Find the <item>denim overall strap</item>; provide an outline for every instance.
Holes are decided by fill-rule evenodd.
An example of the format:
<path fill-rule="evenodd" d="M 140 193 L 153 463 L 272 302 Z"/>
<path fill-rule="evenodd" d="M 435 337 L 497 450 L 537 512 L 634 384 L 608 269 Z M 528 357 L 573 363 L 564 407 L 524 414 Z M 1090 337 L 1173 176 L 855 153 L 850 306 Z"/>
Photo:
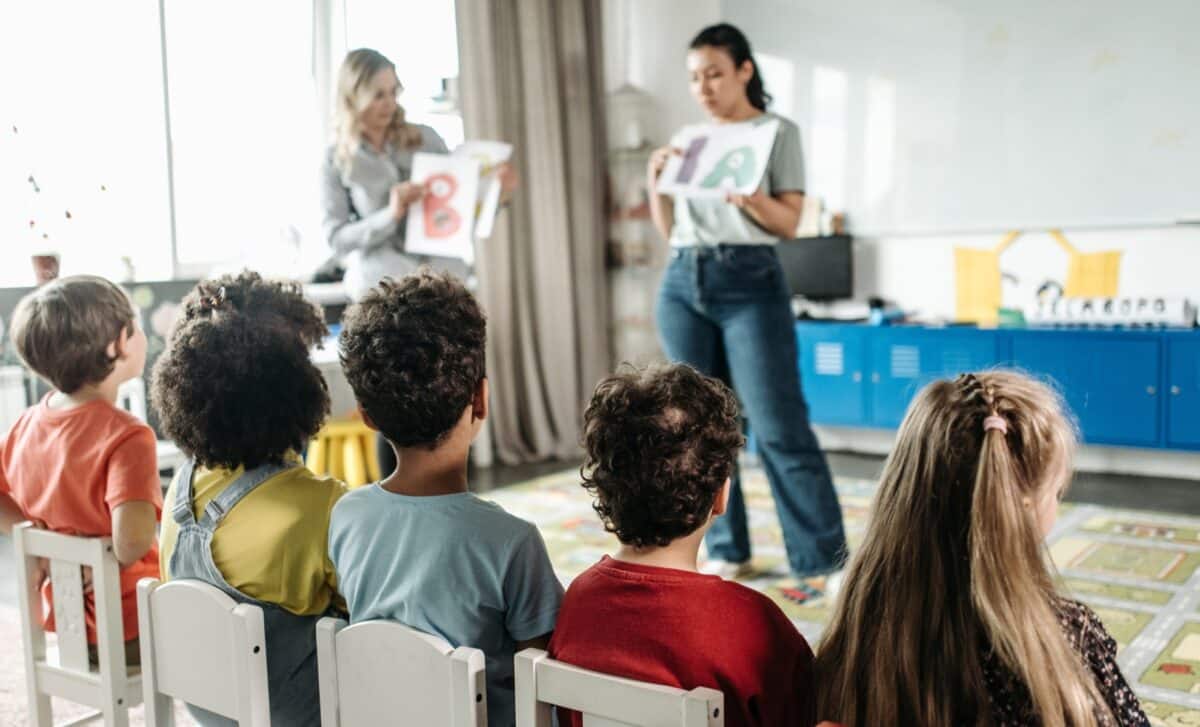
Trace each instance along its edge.
<path fill-rule="evenodd" d="M 265 463 L 253 469 L 246 471 L 208 503 L 198 524 L 203 529 L 211 532 L 215 530 L 228 512 L 247 495 L 268 479 L 286 470 L 294 468 L 296 464 Z M 191 489 L 189 479 L 189 496 Z"/>
<path fill-rule="evenodd" d="M 192 482 L 195 464 L 195 459 L 189 458 L 184 463 L 179 470 L 177 477 L 178 488 L 172 511 L 174 521 L 181 526 L 196 524 L 192 506 L 193 493 Z"/>

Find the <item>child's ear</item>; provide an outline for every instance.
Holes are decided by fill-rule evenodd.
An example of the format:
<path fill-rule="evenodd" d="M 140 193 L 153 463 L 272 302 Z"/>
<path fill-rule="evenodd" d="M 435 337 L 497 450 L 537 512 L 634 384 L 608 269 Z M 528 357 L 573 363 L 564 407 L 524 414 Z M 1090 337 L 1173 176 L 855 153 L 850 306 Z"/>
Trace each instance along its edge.
<path fill-rule="evenodd" d="M 727 478 L 716 497 L 712 509 L 712 516 L 718 516 L 723 515 L 727 509 L 731 483 L 731 479 Z"/>
<path fill-rule="evenodd" d="M 480 421 L 486 419 L 489 413 L 489 387 L 488 380 L 485 376 L 478 385 L 472 401 L 472 421 Z"/>
<path fill-rule="evenodd" d="M 124 358 L 126 348 L 130 335 L 128 328 L 122 328 L 117 339 L 109 343 L 106 349 L 106 354 L 111 361 L 115 361 Z"/>
<path fill-rule="evenodd" d="M 379 427 L 374 422 L 366 411 L 360 404 L 357 408 L 357 410 L 366 426 L 372 430 L 379 432 Z"/>

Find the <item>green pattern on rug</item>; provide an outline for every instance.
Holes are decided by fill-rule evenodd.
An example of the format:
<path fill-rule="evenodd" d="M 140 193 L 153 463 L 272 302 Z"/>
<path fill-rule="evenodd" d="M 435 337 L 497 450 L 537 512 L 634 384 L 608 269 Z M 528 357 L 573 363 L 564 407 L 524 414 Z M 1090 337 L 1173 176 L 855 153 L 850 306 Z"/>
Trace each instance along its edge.
<path fill-rule="evenodd" d="M 1152 724 L 1160 726 L 1200 725 L 1200 518 L 1185 518 L 1164 513 L 1116 510 L 1092 505 L 1076 504 L 1062 506 L 1058 522 L 1047 543 L 1059 571 L 1064 592 L 1092 606 L 1118 644 L 1120 666 L 1142 700 Z M 558 574 L 567 582 L 618 546 L 615 538 L 603 529 L 574 470 L 483 495 L 519 516 L 538 524 Z M 821 629 L 831 614 L 825 599 L 807 600 L 800 584 L 788 574 L 783 543 L 766 477 L 760 468 L 743 468 L 743 484 L 752 538 L 754 572 L 740 582 L 765 593 L 782 608 L 811 642 L 818 643 Z M 861 542 L 875 482 L 840 478 L 836 482 L 851 550 Z"/>

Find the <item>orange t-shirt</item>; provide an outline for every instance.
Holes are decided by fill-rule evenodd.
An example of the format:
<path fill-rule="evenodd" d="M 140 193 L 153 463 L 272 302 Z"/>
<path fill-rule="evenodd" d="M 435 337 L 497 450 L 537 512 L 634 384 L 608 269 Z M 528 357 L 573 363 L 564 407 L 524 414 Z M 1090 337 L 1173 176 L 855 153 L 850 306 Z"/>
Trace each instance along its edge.
<path fill-rule="evenodd" d="M 162 494 L 156 459 L 156 437 L 152 430 L 134 416 L 101 399 L 66 410 L 50 409 L 48 395 L 37 405 L 26 410 L 0 442 L 0 492 L 10 495 L 27 518 L 44 522 L 49 529 L 66 534 L 95 537 L 112 535 L 112 509 L 128 501 L 151 501 L 161 516 Z M 125 640 L 136 638 L 138 630 L 136 584 L 141 577 L 159 577 L 157 544 L 140 561 L 121 570 L 122 609 Z M 45 605 L 43 624 L 48 631 L 54 628 L 48 581 L 43 590 Z M 85 603 L 89 641 L 95 642 L 94 606 L 89 595 Z"/>

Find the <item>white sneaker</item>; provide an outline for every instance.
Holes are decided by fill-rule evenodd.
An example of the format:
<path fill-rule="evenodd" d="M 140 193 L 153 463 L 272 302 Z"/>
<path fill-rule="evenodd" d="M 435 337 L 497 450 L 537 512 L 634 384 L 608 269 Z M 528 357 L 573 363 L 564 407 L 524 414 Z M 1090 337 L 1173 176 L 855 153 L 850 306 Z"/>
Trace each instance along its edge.
<path fill-rule="evenodd" d="M 727 580 L 734 580 L 746 577 L 753 573 L 753 568 L 750 561 L 744 561 L 739 563 L 716 559 L 709 559 L 700 565 L 699 572 L 706 574 L 719 576 Z"/>

